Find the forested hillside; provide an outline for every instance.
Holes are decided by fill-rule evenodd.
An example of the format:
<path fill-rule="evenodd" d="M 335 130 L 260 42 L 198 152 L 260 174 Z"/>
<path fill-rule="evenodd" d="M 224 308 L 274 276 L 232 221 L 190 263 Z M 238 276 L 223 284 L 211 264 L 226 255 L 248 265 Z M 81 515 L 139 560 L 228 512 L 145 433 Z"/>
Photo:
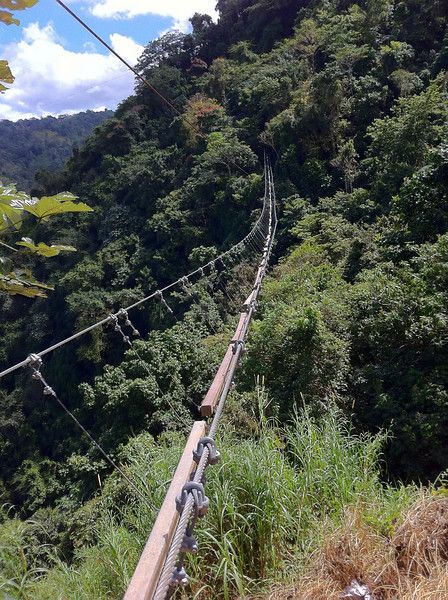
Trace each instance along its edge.
<path fill-rule="evenodd" d="M 105 110 L 100 112 L 89 111 L 73 115 L 66 115 L 55 118 L 51 116 L 39 119 L 27 119 L 14 122 L 6 120 L 0 120 L 0 138 L 2 142 L 0 149 L 0 177 L 17 184 L 19 188 L 29 192 L 32 188 L 36 187 L 35 174 L 40 171 L 56 171 L 62 168 L 66 160 L 72 155 L 73 149 L 81 145 L 94 128 L 113 115 L 113 111 Z"/>
<path fill-rule="evenodd" d="M 262 159 L 266 147 L 273 160 L 280 222 L 274 254 L 275 265 L 266 284 L 223 433 L 223 464 L 208 482 L 215 496 L 201 558 L 190 561 L 199 598 L 232 598 L 256 592 L 274 580 L 299 574 L 330 529 L 344 526 L 372 532 L 378 555 L 384 556 L 380 540 L 392 538 L 403 513 L 418 497 L 417 482 L 440 488 L 448 465 L 448 5 L 442 0 L 218 0 L 219 23 L 204 15 L 194 15 L 191 34 L 171 32 L 148 44 L 138 64 L 139 71 L 180 110 L 179 117 L 143 84 L 93 133 L 58 174 L 39 178 L 41 191 L 51 195 L 67 188 L 96 211 L 61 222 L 61 238 L 78 248 L 78 253 L 37 266 L 36 274 L 56 286 L 47 300 L 0 296 L 0 362 L 6 367 L 195 268 L 246 234 L 259 213 L 263 184 Z M 42 397 L 41 389 L 25 371 L 4 380 L 0 395 L 0 498 L 5 507 L 0 533 L 5 589 L 16 598 L 121 598 L 155 516 L 111 471 L 55 404 Z M 138 313 L 134 320 L 144 339 L 124 356 L 114 332 L 106 329 L 51 355 L 44 369 L 60 396 L 101 443 L 135 475 L 147 481 L 145 490 L 157 506 L 182 447 L 186 430 L 211 379 L 233 323 L 222 298 L 210 297 L 206 288 L 198 291 L 202 308 L 172 316 L 158 307 Z M 406 598 L 399 560 L 392 583 L 370 577 L 379 599 Z M 334 591 L 299 589 L 297 599 L 338 598 L 345 586 L 337 580 Z M 333 544 L 346 547 L 343 534 Z"/>

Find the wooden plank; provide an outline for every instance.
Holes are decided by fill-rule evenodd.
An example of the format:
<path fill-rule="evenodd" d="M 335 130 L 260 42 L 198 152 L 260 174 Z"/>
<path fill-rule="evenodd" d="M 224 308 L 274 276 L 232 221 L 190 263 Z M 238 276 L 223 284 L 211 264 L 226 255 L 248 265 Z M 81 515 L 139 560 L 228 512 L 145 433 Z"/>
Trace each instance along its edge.
<path fill-rule="evenodd" d="M 224 358 L 206 395 L 200 407 L 201 416 L 206 417 L 213 415 L 216 406 L 219 400 L 230 364 L 233 356 L 233 344 L 230 344 L 227 350 Z M 236 340 L 240 339 L 241 332 L 246 318 L 246 313 L 242 313 L 233 339 Z"/>
<path fill-rule="evenodd" d="M 213 415 L 215 407 L 219 399 L 226 375 L 230 366 L 231 361 L 233 354 L 233 348 L 231 344 L 227 350 L 223 360 L 207 393 L 200 407 L 200 413 L 202 417 L 208 417 Z"/>
<path fill-rule="evenodd" d="M 185 448 L 149 538 L 123 600 L 151 600 L 155 591 L 179 518 L 175 502 L 185 483 L 189 481 L 194 465 L 193 452 L 197 447 L 198 441 L 205 436 L 206 424 L 203 420 L 194 424 Z"/>
<path fill-rule="evenodd" d="M 244 305 L 243 306 L 246 313 L 248 312 L 250 305 L 253 300 L 254 295 L 254 291 L 252 289 L 252 291 L 244 303 Z"/>

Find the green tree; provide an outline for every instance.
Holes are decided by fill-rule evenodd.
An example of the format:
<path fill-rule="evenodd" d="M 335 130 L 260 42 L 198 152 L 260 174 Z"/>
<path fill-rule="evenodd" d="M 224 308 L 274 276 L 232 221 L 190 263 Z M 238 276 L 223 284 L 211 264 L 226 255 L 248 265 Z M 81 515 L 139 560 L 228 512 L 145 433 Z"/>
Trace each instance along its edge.
<path fill-rule="evenodd" d="M 337 155 L 331 163 L 343 173 L 345 186 L 345 190 L 348 194 L 353 192 L 353 184 L 358 171 L 358 163 L 357 161 L 358 157 L 353 140 L 351 138 L 339 148 Z"/>
<path fill-rule="evenodd" d="M 421 94 L 407 98 L 401 98 L 393 110 L 392 116 L 375 121 L 369 129 L 368 133 L 371 139 L 368 159 L 364 162 L 364 166 L 371 175 L 373 188 L 377 197 L 380 202 L 388 199 L 398 191 L 405 178 L 411 175 L 416 168 L 420 168 L 424 166 L 431 148 L 439 145 L 446 135 L 446 131 L 448 112 L 448 104 L 446 98 L 446 86 L 444 78 L 440 77 Z"/>

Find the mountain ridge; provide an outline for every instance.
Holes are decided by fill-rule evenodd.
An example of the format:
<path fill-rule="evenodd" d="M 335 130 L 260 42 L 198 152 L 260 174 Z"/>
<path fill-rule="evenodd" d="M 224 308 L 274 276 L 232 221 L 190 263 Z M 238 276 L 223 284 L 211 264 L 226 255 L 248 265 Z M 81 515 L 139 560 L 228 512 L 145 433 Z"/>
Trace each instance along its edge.
<path fill-rule="evenodd" d="M 6 119 L 0 120 L 0 138 L 2 142 L 0 149 L 0 175 L 5 181 L 15 183 L 20 189 L 29 192 L 36 183 L 35 178 L 36 172 L 45 170 L 51 172 L 59 170 L 72 153 L 74 147 L 81 145 L 94 128 L 98 126 L 113 115 L 113 111 L 107 110 L 95 111 L 90 110 L 70 115 L 49 116 L 40 118 L 22 119 L 14 122 Z"/>

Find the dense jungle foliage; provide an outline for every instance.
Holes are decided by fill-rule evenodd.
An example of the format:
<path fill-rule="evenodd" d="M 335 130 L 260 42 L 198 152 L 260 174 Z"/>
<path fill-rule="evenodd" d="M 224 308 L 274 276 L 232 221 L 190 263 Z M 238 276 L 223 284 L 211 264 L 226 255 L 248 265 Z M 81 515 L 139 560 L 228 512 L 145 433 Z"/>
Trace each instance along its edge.
<path fill-rule="evenodd" d="M 47 171 L 51 172 L 61 169 L 66 161 L 72 155 L 74 147 L 79 147 L 96 126 L 100 125 L 107 119 L 113 116 L 113 111 L 105 110 L 100 112 L 88 111 L 72 115 L 64 115 L 56 118 L 51 116 L 40 119 L 26 119 L 13 122 L 6 120 L 0 120 L 0 138 L 2 142 L 0 153 L 1 176 L 4 183 L 8 181 L 16 183 L 19 188 L 28 192 L 36 185 L 35 176 L 41 171 Z M 45 179 L 50 174 L 42 174 Z"/>
<path fill-rule="evenodd" d="M 47 300 L 0 296 L 0 362 L 6 366 L 186 273 L 242 237 L 258 214 L 263 189 L 262 156 L 267 146 L 274 162 L 280 221 L 274 258 L 277 263 L 266 285 L 238 382 L 230 446 L 248 442 L 257 466 L 265 443 L 280 444 L 299 427 L 261 435 L 253 415 L 255 382 L 263 377 L 268 417 L 294 422 L 297 409 L 305 404 L 313 419 L 351 419 L 351 428 L 333 426 L 347 442 L 348 460 L 355 471 L 366 463 L 366 502 L 372 502 L 371 481 L 379 504 L 411 494 L 408 488 L 376 488 L 379 471 L 376 453 L 370 471 L 368 444 L 381 444 L 385 455 L 380 469 L 383 481 L 428 482 L 448 468 L 448 77 L 448 5 L 442 0 L 218 0 L 220 18 L 216 25 L 207 15 L 194 15 L 191 34 L 171 32 L 148 44 L 138 64 L 139 71 L 181 111 L 180 118 L 140 83 L 109 120 L 95 130 L 59 173 L 40 176 L 36 192 L 43 196 L 68 189 L 93 208 L 94 213 L 66 218 L 60 225 L 61 236 L 79 252 L 38 265 L 35 274 L 56 287 Z M 19 598 L 49 598 L 84 576 L 82 588 L 98 590 L 93 571 L 108 547 L 104 598 L 120 598 L 153 516 L 137 510 L 130 490 L 122 486 L 58 407 L 43 397 L 41 389 L 25 372 L 5 380 L 0 395 L 0 498 L 5 507 L 0 539 L 22 535 L 13 556 L 27 556 L 25 573 L 18 573 L 10 554 L 3 557 L 9 593 Z M 185 310 L 182 298 L 170 298 L 179 322 L 157 306 L 135 315 L 135 324 L 146 336 L 125 354 L 113 330 L 95 332 L 89 339 L 54 353 L 44 366 L 48 380 L 107 450 L 149 478 L 149 494 L 160 494 L 160 483 L 177 459 L 181 441 L 231 332 L 232 317 L 225 313 L 223 297 L 210 296 L 207 286 L 198 290 L 199 304 Z M 243 590 L 260 565 L 233 564 L 235 575 L 223 587 L 223 598 Z M 224 548 L 221 529 L 209 542 L 209 563 L 221 566 L 222 555 L 232 561 L 231 544 Z M 303 465 L 286 460 L 279 450 L 279 469 L 299 486 Z M 38 595 L 33 580 L 60 560 Z M 138 543 L 121 562 L 117 551 L 137 532 Z M 301 537 L 294 541 L 304 553 L 314 545 Z M 390 524 L 400 503 L 381 517 Z M 219 490 L 231 504 L 231 486 Z M 273 555 L 266 561 L 266 576 L 272 573 Z M 310 507 L 310 521 L 301 521 L 299 529 L 318 517 Z M 154 438 L 162 445 L 162 459 L 154 448 Z M 13 593 L 20 574 L 24 589 Z M 331 491 L 328 505 L 340 502 Z M 219 568 L 207 581 L 220 580 Z M 364 439 L 366 458 L 359 458 Z M 231 453 L 228 468 L 236 470 Z M 49 234 L 42 223 L 41 238 Z M 99 529 L 90 526 L 101 517 Z"/>

